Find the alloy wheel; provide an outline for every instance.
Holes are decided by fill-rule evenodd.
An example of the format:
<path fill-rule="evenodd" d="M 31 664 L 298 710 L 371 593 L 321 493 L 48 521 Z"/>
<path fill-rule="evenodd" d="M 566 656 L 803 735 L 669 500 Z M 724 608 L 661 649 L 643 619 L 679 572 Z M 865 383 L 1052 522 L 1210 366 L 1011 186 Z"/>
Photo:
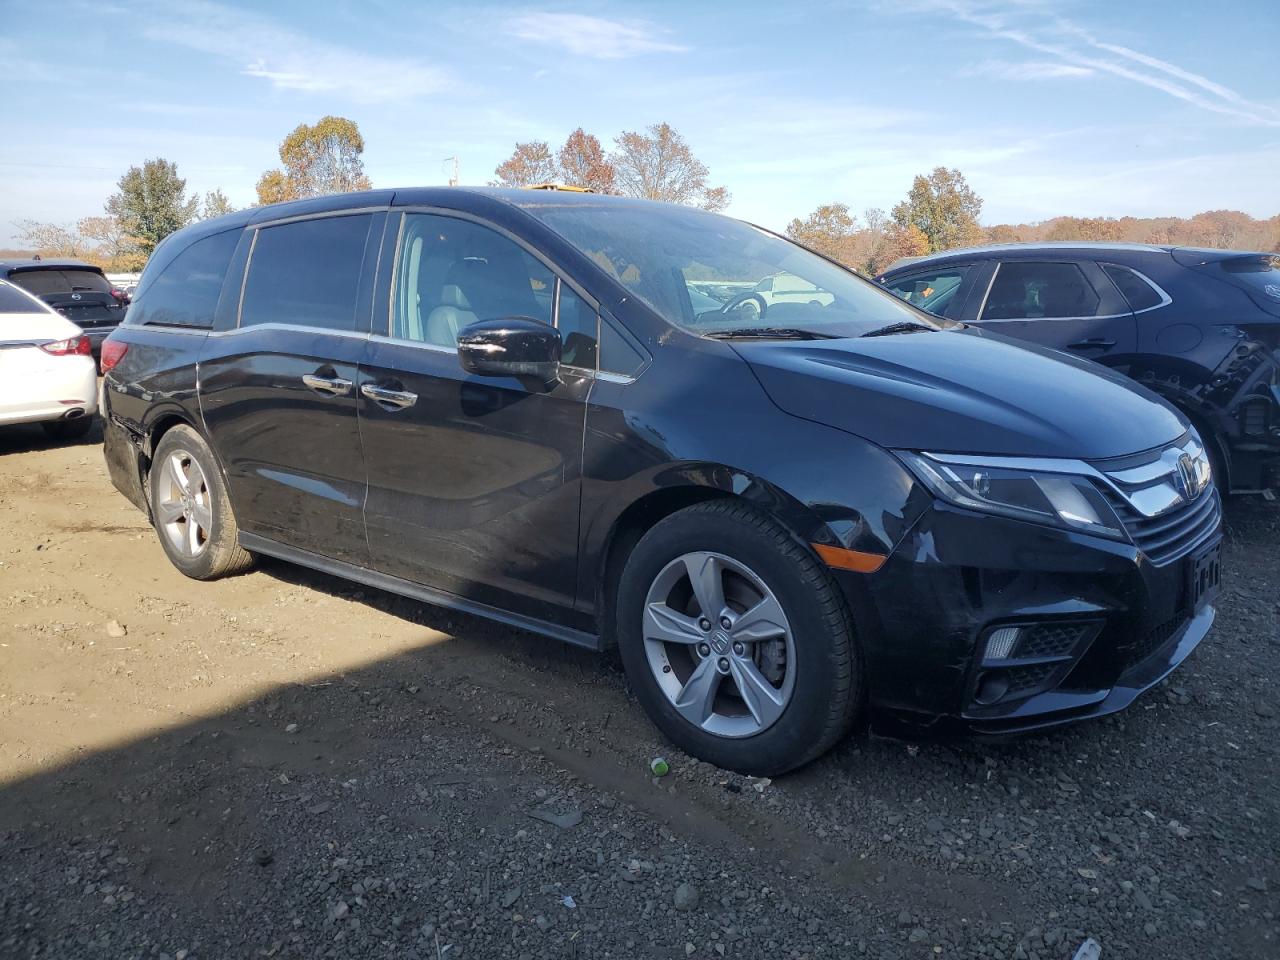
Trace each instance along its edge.
<path fill-rule="evenodd" d="M 208 545 L 212 529 L 213 517 L 210 492 L 206 477 L 199 464 L 189 452 L 179 449 L 170 453 L 161 466 L 155 509 L 156 516 L 164 534 L 173 548 L 187 557 L 199 556 Z"/>
<path fill-rule="evenodd" d="M 711 552 L 692 552 L 681 555 L 665 566 L 653 580 L 645 600 L 642 631 L 647 661 L 660 688 L 683 719 L 708 733 L 733 739 L 757 735 L 777 721 L 788 706 L 795 684 L 795 646 L 791 627 L 779 601 L 762 578 L 745 565 L 729 557 Z"/>

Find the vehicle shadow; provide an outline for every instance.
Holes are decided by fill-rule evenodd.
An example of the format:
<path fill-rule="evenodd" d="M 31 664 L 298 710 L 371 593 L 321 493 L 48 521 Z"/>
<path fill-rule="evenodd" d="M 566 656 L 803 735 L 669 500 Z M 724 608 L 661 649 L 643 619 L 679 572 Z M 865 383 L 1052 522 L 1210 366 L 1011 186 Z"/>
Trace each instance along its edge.
<path fill-rule="evenodd" d="M 96 446 L 100 451 L 103 441 L 103 436 L 101 419 L 95 415 L 93 425 L 85 436 L 67 440 L 51 438 L 39 424 L 21 424 L 0 426 L 0 457 L 59 447 L 79 446 L 84 447 Z"/>

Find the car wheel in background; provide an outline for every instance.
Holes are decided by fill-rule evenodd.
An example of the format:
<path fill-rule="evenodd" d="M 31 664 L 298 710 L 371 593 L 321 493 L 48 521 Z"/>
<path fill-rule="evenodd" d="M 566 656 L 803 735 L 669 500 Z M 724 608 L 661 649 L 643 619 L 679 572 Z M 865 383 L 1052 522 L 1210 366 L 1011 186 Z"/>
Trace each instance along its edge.
<path fill-rule="evenodd" d="M 858 652 L 845 603 L 828 571 L 776 521 L 747 504 L 719 499 L 687 508 L 659 522 L 636 544 L 621 578 L 617 605 L 620 654 L 634 692 L 659 729 L 688 753 L 723 767 L 750 774 L 775 776 L 818 757 L 849 731 L 863 692 Z"/>
<path fill-rule="evenodd" d="M 190 426 L 178 425 L 165 433 L 156 448 L 148 478 L 153 523 L 163 548 L 174 566 L 190 578 L 205 580 L 243 571 L 253 566 L 253 556 L 238 545 L 236 523 L 214 455 L 202 437 Z"/>

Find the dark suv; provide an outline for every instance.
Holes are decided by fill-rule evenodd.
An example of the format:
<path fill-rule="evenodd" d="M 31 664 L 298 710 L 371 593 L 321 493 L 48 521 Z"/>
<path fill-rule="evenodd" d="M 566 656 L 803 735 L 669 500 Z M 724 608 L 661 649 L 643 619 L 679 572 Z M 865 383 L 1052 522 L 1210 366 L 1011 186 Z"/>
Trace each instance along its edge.
<path fill-rule="evenodd" d="M 80 327 L 88 338 L 94 355 L 99 355 L 102 343 L 119 324 L 126 313 L 128 298 L 123 292 L 113 287 L 99 267 L 78 260 L 66 259 L 0 260 L 0 277 L 38 297 Z"/>
<path fill-rule="evenodd" d="M 1175 405 L 1189 417 L 1209 447 L 1219 488 L 1239 493 L 1280 485 L 1280 256 L 1248 252 L 1133 245 L 1076 243 L 1072 244 L 1016 244 L 957 250 L 898 264 L 877 279 L 902 298 L 936 315 L 980 326 L 1094 360 L 1130 376 Z"/>
<path fill-rule="evenodd" d="M 151 518 L 168 558 L 186 575 L 205 579 L 248 568 L 256 554 L 277 558 L 596 649 L 616 644 L 636 695 L 661 729 L 692 754 L 736 770 L 774 775 L 813 759 L 865 716 L 929 726 L 945 719 L 991 734 L 1039 728 L 1118 711 L 1176 667 L 1204 637 L 1214 619 L 1221 509 L 1201 443 L 1185 416 L 1104 368 L 928 316 L 846 270 L 758 227 L 685 207 L 590 194 L 438 188 L 366 192 L 250 209 L 186 228 L 165 241 L 149 261 L 127 320 L 103 347 L 105 452 L 113 483 Z M 812 295 L 769 303 L 755 287 L 785 272 Z"/>

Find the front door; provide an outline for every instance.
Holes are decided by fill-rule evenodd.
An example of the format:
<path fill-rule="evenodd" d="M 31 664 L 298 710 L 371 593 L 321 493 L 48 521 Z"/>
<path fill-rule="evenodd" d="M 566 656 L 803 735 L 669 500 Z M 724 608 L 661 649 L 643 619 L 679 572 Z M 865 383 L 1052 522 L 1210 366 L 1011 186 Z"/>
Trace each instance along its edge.
<path fill-rule="evenodd" d="M 1113 367 L 1125 367 L 1136 348 L 1136 325 L 1133 315 L 1115 287 L 1094 262 L 1084 261 L 1003 260 L 998 265 L 975 323 L 1007 336 L 1023 339 Z"/>
<path fill-rule="evenodd" d="M 363 522 L 365 475 L 357 415 L 357 368 L 366 345 L 373 276 L 385 214 L 360 213 L 319 217 L 258 228 L 251 249 L 236 328 L 209 335 L 199 365 L 201 404 L 206 426 L 225 469 L 233 508 L 241 530 L 333 559 L 365 565 L 369 562 Z"/>
<path fill-rule="evenodd" d="M 359 416 L 369 483 L 365 515 L 373 566 L 381 572 L 539 619 L 563 622 L 575 599 L 584 403 L 594 378 L 597 310 L 519 243 L 487 225 L 437 214 L 406 213 L 384 245 L 395 250 L 388 303 L 382 305 L 360 374 Z M 511 378 L 481 378 L 463 371 L 456 352 L 457 335 L 469 322 L 518 315 L 560 325 L 564 346 L 560 383 L 543 387 Z"/>

